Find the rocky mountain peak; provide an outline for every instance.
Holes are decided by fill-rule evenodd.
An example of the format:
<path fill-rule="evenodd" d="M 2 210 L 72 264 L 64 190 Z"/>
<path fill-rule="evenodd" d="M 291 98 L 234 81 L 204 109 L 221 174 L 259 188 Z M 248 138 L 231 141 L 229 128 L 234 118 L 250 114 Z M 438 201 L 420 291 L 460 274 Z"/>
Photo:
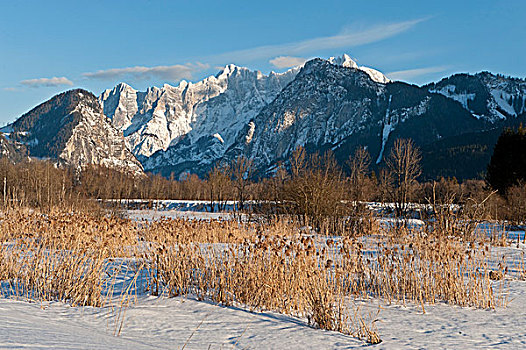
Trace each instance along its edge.
<path fill-rule="evenodd" d="M 103 92 L 99 98 L 105 113 L 112 121 L 113 125 L 122 131 L 130 148 L 138 158 L 144 161 L 158 151 L 163 151 L 180 143 L 179 148 L 185 148 L 188 144 L 197 142 L 201 139 L 217 140 L 216 133 L 223 140 L 221 149 L 226 148 L 232 143 L 237 132 L 268 103 L 272 101 L 287 84 L 294 79 L 299 69 L 292 69 L 284 73 L 264 75 L 260 72 L 230 64 L 217 74 L 194 83 L 182 82 L 177 87 L 165 86 L 161 89 L 153 87 L 144 92 L 133 90 L 119 94 Z"/>
<path fill-rule="evenodd" d="M 342 56 L 336 57 L 331 57 L 327 60 L 331 63 L 335 65 L 338 65 L 343 67 L 352 68 L 358 69 L 358 64 L 347 54 L 343 54 Z"/>
<path fill-rule="evenodd" d="M 358 69 L 367 73 L 372 80 L 379 83 L 386 84 L 392 81 L 379 71 L 375 69 L 363 66 L 359 66 L 348 54 L 344 54 L 339 57 L 330 57 L 328 60 L 331 64 L 348 68 Z"/>
<path fill-rule="evenodd" d="M 97 99 L 86 90 L 72 90 L 47 102 L 5 129 L 7 137 L 0 141 L 4 150 L 14 142 L 27 148 L 33 156 L 68 159 L 70 164 L 103 163 L 102 159 L 130 159 L 124 150 L 127 146 L 147 170 L 167 175 L 190 172 L 202 175 L 219 160 L 226 161 L 241 153 L 254 160 L 254 164 L 263 172 L 277 163 L 286 160 L 292 150 L 301 145 L 310 151 L 332 150 L 340 160 L 348 156 L 354 147 L 366 146 L 373 159 L 381 165 L 395 138 L 412 138 L 420 146 L 454 143 L 453 139 L 464 133 L 476 134 L 485 130 L 496 130 L 524 117 L 526 110 L 526 80 L 483 72 L 474 75 L 458 74 L 422 87 L 391 81 L 378 70 L 358 65 L 348 54 L 327 59 L 317 58 L 282 73 L 265 74 L 232 64 L 226 66 L 217 74 L 196 82 L 181 81 L 177 86 L 165 85 L 139 91 L 124 82 L 104 91 Z M 98 149 L 104 149 L 103 144 L 112 144 L 121 150 L 120 156 L 109 150 L 99 153 L 85 150 L 94 148 L 86 143 L 88 139 L 94 139 Z M 103 121 L 110 122 L 115 129 L 108 131 Z M 125 146 L 116 146 L 124 136 Z M 101 117 L 100 105 L 108 119 Z"/>
<path fill-rule="evenodd" d="M 127 148 L 123 136 L 111 124 L 109 119 L 105 116 L 96 96 L 90 92 L 82 89 L 75 89 L 60 94 L 41 104 L 22 116 L 13 123 L 2 129 L 12 141 L 25 145 L 31 157 L 48 158 L 69 166 L 81 167 L 89 164 L 102 165 L 114 168 L 135 174 L 142 174 L 142 166 Z"/>

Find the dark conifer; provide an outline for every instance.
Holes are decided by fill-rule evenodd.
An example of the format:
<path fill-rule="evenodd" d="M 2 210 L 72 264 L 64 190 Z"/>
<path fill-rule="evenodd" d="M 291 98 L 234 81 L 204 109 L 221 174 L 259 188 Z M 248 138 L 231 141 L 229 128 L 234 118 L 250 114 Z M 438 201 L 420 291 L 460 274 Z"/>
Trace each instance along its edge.
<path fill-rule="evenodd" d="M 502 194 L 505 194 L 509 187 L 526 181 L 526 129 L 521 125 L 517 130 L 507 129 L 501 134 L 495 146 L 494 151 L 488 166 L 487 177 L 488 183 Z"/>

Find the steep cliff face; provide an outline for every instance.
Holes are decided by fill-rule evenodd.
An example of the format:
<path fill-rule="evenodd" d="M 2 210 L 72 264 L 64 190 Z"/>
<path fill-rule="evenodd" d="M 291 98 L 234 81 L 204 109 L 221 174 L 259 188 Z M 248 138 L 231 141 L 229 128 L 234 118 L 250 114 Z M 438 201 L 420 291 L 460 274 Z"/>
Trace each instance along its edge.
<path fill-rule="evenodd" d="M 13 123 L 0 130 L 8 136 L 10 140 L 25 145 L 31 157 L 48 158 L 56 161 L 61 164 L 79 167 L 89 164 L 103 165 L 136 174 L 142 174 L 142 166 L 127 148 L 122 134 L 112 126 L 107 117 L 102 113 L 102 109 L 96 97 L 88 91 L 77 89 L 62 93 L 43 103 L 22 116 Z"/>
<path fill-rule="evenodd" d="M 22 144 L 14 141 L 10 139 L 0 131 L 0 158 L 5 158 L 12 162 L 18 162 L 24 159 L 27 159 L 27 151 L 26 147 Z"/>
<path fill-rule="evenodd" d="M 233 65 L 228 65 L 218 74 L 196 83 L 182 82 L 177 86 L 165 85 L 161 88 L 153 87 L 144 92 L 138 91 L 125 84 L 120 84 L 111 90 L 104 91 L 99 98 L 106 114 L 116 128 L 122 131 L 133 153 L 143 161 L 156 152 L 180 143 L 181 150 L 174 157 L 184 157 L 194 153 L 201 153 L 200 149 L 195 149 L 192 145 L 208 139 L 222 140 L 223 149 L 232 143 L 238 131 L 267 104 L 272 101 L 283 88 L 292 80 L 299 69 L 292 69 L 282 74 L 272 73 L 266 75 Z M 220 152 L 221 147 L 216 151 Z"/>

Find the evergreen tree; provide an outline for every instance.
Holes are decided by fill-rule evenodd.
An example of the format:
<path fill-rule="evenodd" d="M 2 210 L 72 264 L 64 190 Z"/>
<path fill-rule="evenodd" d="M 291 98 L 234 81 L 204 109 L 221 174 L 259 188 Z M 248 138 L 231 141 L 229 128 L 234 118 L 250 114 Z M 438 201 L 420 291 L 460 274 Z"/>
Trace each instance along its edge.
<path fill-rule="evenodd" d="M 501 134 L 495 146 L 494 151 L 488 166 L 487 177 L 488 183 L 502 194 L 506 194 L 506 191 L 512 186 L 526 181 L 526 129 L 521 125 L 517 130 L 507 129 Z"/>

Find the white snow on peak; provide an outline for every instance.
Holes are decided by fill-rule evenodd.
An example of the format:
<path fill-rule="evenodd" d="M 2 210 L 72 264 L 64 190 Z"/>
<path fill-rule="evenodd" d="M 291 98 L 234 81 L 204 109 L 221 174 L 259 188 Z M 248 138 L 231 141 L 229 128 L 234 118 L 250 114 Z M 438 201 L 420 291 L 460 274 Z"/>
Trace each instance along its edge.
<path fill-rule="evenodd" d="M 303 64 L 291 68 L 284 72 L 276 72 L 272 71 L 269 73 L 269 77 L 278 77 L 290 75 L 291 73 L 296 74 L 302 69 L 305 64 L 304 62 Z"/>
<path fill-rule="evenodd" d="M 187 86 L 191 84 L 191 83 L 185 80 L 181 80 L 178 86 L 179 87 L 183 89 L 185 89 Z"/>
<path fill-rule="evenodd" d="M 356 62 L 347 54 L 343 54 L 342 56 L 338 57 L 331 57 L 329 58 L 329 62 L 335 65 L 345 67 L 358 69 L 359 68 Z"/>
<path fill-rule="evenodd" d="M 176 87 L 165 84 L 162 88 L 150 87 L 144 92 L 138 91 L 120 84 L 113 89 L 104 91 L 99 98 L 105 113 L 112 121 L 113 125 L 123 132 L 129 147 L 136 156 L 149 157 L 159 150 L 165 150 L 175 145 L 184 138 L 191 145 L 201 138 L 217 134 L 227 147 L 233 143 L 237 134 L 264 106 L 272 101 L 287 84 L 293 80 L 300 69 L 294 68 L 282 73 L 265 75 L 258 71 L 254 71 L 229 63 L 218 74 L 194 83 L 182 81 Z"/>
<path fill-rule="evenodd" d="M 384 75 L 384 74 L 379 71 L 372 68 L 361 66 L 357 69 L 359 69 L 363 71 L 369 75 L 372 80 L 379 83 L 386 84 L 390 82 L 391 80 Z"/>
<path fill-rule="evenodd" d="M 378 83 L 386 84 L 392 81 L 384 75 L 384 74 L 377 70 L 368 67 L 360 66 L 347 54 L 343 54 L 342 56 L 338 57 L 330 57 L 328 60 L 331 64 L 344 67 L 358 69 L 367 73 L 372 80 Z"/>
<path fill-rule="evenodd" d="M 245 67 L 240 67 L 234 64 L 228 64 L 219 72 L 217 76 L 218 78 L 223 76 L 224 77 L 230 76 L 238 71 L 249 71 L 249 69 Z"/>
<path fill-rule="evenodd" d="M 123 91 L 121 90 L 125 90 L 134 89 L 131 86 L 124 82 L 122 82 L 118 84 L 115 88 L 115 89 L 119 90 Z"/>
<path fill-rule="evenodd" d="M 520 79 L 508 79 L 502 76 L 492 74 L 485 72 L 474 74 L 470 79 L 477 78 L 489 94 L 489 97 L 484 94 L 477 96 L 478 90 L 474 90 L 461 86 L 460 88 L 455 80 L 438 83 L 429 92 L 438 93 L 457 101 L 477 119 L 483 119 L 493 123 L 511 117 L 516 117 L 526 111 L 526 80 Z M 482 107 L 480 103 L 470 108 L 470 102 L 477 98 L 486 100 L 486 108 Z"/>

